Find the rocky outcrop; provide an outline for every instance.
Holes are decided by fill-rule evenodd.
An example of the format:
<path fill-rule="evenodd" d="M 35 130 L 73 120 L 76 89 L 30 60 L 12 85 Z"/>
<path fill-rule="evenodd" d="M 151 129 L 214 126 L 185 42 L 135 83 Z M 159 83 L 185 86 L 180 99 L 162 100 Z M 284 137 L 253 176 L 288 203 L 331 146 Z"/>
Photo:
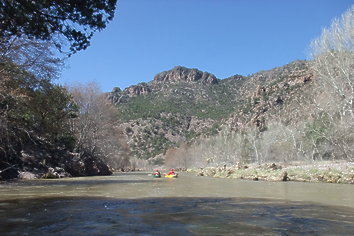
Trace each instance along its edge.
<path fill-rule="evenodd" d="M 247 79 L 248 81 L 243 83 L 241 91 L 245 99 L 240 104 L 240 108 L 235 110 L 232 116 L 227 119 L 225 123 L 228 127 L 235 130 L 249 126 L 255 127 L 261 132 L 267 130 L 267 121 L 271 118 L 273 114 L 279 114 L 284 117 L 291 113 L 292 109 L 297 107 L 306 91 L 310 87 L 313 76 L 309 68 L 309 63 L 306 61 L 295 61 L 282 67 L 275 68 L 272 70 L 266 71 L 262 71 L 252 75 Z M 298 103 L 291 104 L 296 98 Z M 288 119 L 296 119 L 296 117 L 292 117 Z"/>
<path fill-rule="evenodd" d="M 125 89 L 126 94 L 131 97 L 141 95 L 150 93 L 152 91 L 150 87 L 146 84 L 138 84 L 138 85 L 127 87 L 129 88 Z"/>
<path fill-rule="evenodd" d="M 169 148 L 177 146 L 182 143 L 206 133 L 215 122 L 214 120 L 208 119 L 202 119 L 195 117 L 184 116 L 180 114 L 167 113 L 163 112 L 156 117 L 141 119 L 141 118 L 133 121 L 125 122 L 120 125 L 121 130 L 123 130 L 127 141 L 131 151 L 133 153 L 138 157 L 144 159 L 151 159 L 151 161 L 155 161 L 155 157 L 165 152 Z M 159 161 L 162 158 L 158 158 Z"/>
<path fill-rule="evenodd" d="M 205 84 L 214 84 L 218 83 L 218 79 L 214 75 L 207 72 L 203 72 L 196 69 L 191 69 L 180 66 L 177 66 L 171 70 L 162 72 L 158 74 L 154 77 L 154 81 L 161 82 L 184 82 L 195 83 L 197 82 Z"/>
<path fill-rule="evenodd" d="M 49 167 L 47 172 L 45 173 L 41 176 L 38 177 L 43 178 L 51 179 L 56 178 L 60 178 L 71 177 L 71 175 L 67 172 L 66 172 L 64 168 L 56 167 L 55 168 Z M 23 178 L 34 177 L 37 176 L 32 173 L 32 177 L 31 174 L 27 172 L 26 174 L 21 176 Z"/>
<path fill-rule="evenodd" d="M 148 83 L 141 83 L 134 85 L 128 87 L 122 91 L 120 88 L 116 87 L 112 89 L 112 92 L 108 93 L 107 97 L 112 103 L 117 105 L 129 102 L 130 98 L 131 98 L 152 93 L 166 93 L 166 89 L 167 90 L 171 89 L 167 86 L 170 84 L 176 84 L 183 83 L 192 84 L 211 85 L 216 84 L 220 81 L 215 77 L 215 75 L 195 69 L 191 69 L 184 67 L 178 66 L 168 71 L 165 71 L 155 75 L 154 80 Z M 179 93 L 184 91 L 174 91 L 175 93 Z M 173 91 L 168 92 L 172 93 Z"/>
<path fill-rule="evenodd" d="M 100 176 L 111 175 L 112 173 L 111 171 L 105 162 L 100 159 L 95 158 L 91 157 L 92 158 L 86 158 L 84 162 L 85 164 L 85 175 L 90 176 Z"/>
<path fill-rule="evenodd" d="M 99 157 L 81 156 L 77 153 L 73 153 L 65 150 L 55 149 L 54 147 L 46 145 L 40 145 L 36 146 L 32 146 L 19 153 L 19 159 L 16 165 L 7 166 L 3 164 L 0 167 L 0 180 L 19 179 L 31 179 L 46 178 L 50 179 L 55 178 L 76 177 L 81 176 L 106 175 L 111 175 L 112 173 L 107 164 Z"/>
<path fill-rule="evenodd" d="M 128 102 L 130 98 L 142 95 L 148 94 L 152 92 L 152 87 L 145 83 L 139 83 L 141 84 L 131 86 L 127 88 L 122 91 L 120 88 L 116 87 L 112 89 L 112 92 L 108 93 L 107 98 L 109 100 L 114 104 L 118 105 L 119 104 Z"/>

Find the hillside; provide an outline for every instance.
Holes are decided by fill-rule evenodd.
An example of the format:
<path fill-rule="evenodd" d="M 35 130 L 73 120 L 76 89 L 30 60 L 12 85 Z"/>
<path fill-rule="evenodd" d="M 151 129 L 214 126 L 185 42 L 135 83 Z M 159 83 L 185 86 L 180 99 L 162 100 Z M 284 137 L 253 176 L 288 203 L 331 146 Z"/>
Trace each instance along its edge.
<path fill-rule="evenodd" d="M 167 71 L 157 74 L 151 82 L 131 86 L 123 90 L 116 88 L 108 95 L 109 100 L 117 107 L 121 121 L 121 126 L 125 133 L 131 151 L 137 158 L 149 159 L 157 164 L 162 164 L 164 159 L 161 154 L 165 154 L 169 148 L 176 147 L 184 143 L 189 143 L 199 137 L 206 137 L 215 135 L 227 127 L 234 129 L 247 126 L 256 126 L 261 131 L 266 128 L 266 119 L 286 107 L 293 106 L 294 97 L 299 98 L 310 82 L 312 77 L 306 61 L 295 61 L 290 64 L 267 71 L 262 71 L 247 77 L 238 75 L 223 79 L 218 79 L 215 75 L 195 69 L 191 69 L 179 66 Z"/>

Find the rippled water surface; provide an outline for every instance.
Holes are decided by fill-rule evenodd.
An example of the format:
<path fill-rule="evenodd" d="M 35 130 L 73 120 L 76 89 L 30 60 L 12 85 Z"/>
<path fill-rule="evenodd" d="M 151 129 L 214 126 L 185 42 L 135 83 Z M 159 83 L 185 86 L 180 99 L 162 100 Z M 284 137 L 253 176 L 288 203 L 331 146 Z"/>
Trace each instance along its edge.
<path fill-rule="evenodd" d="M 146 173 L 121 173 L 112 176 L 49 180 L 23 181 L 0 183 L 0 234 L 11 235 L 138 235 L 291 235 L 354 235 L 354 185 L 324 184 L 255 182 L 226 179 L 216 179 L 182 174 L 176 179 L 154 179 Z"/>

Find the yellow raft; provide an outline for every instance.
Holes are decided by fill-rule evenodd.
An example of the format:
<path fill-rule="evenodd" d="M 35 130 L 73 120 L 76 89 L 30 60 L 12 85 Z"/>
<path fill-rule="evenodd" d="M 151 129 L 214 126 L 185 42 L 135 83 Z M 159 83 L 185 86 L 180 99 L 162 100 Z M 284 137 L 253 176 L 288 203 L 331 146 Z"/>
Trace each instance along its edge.
<path fill-rule="evenodd" d="M 164 177 L 167 178 L 177 178 L 178 176 L 178 174 L 169 174 L 171 175 L 165 174 Z"/>

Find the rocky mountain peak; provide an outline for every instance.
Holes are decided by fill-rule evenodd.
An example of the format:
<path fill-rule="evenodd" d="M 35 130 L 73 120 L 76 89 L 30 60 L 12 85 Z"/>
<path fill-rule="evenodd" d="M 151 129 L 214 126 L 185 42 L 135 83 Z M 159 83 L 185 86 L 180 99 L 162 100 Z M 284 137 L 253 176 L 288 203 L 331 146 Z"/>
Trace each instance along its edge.
<path fill-rule="evenodd" d="M 117 87 L 113 88 L 112 92 L 108 93 L 107 98 L 114 104 L 126 103 L 129 99 L 129 98 L 138 96 L 151 93 L 152 89 L 148 84 L 143 82 L 136 85 L 133 85 L 129 87 L 124 89 L 123 91 L 119 88 Z"/>
<path fill-rule="evenodd" d="M 179 66 L 177 66 L 172 69 L 171 70 L 162 72 L 158 74 L 154 77 L 154 81 L 161 82 L 188 82 L 192 83 L 199 82 L 205 84 L 214 84 L 218 83 L 218 80 L 215 75 L 211 74 L 207 72 L 203 72 L 197 69 L 190 69 L 185 67 Z"/>

